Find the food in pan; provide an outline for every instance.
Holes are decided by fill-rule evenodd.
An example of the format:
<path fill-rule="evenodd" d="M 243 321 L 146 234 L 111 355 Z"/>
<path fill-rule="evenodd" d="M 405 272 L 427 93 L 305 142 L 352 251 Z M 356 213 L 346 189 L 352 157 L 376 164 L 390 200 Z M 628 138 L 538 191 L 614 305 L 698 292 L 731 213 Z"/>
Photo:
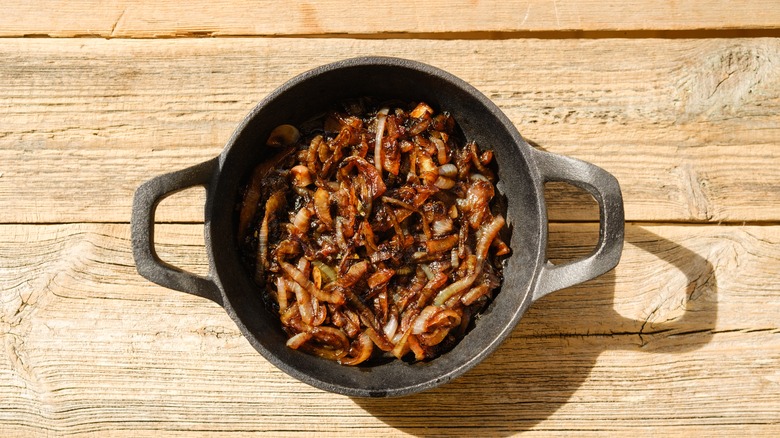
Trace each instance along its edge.
<path fill-rule="evenodd" d="M 493 152 L 463 139 L 451 114 L 438 112 L 425 103 L 380 102 L 366 97 L 342 102 L 329 111 L 298 126 L 281 125 L 272 132 L 262 150 L 269 154 L 254 168 L 239 196 L 236 221 L 239 248 L 244 262 L 268 307 L 279 316 L 281 326 L 288 336 L 287 346 L 347 365 L 367 364 L 386 357 L 415 361 L 432 359 L 452 348 L 464 336 L 502 282 L 502 259 L 511 251 L 500 234 L 506 229 L 504 217 L 497 211 Z"/>

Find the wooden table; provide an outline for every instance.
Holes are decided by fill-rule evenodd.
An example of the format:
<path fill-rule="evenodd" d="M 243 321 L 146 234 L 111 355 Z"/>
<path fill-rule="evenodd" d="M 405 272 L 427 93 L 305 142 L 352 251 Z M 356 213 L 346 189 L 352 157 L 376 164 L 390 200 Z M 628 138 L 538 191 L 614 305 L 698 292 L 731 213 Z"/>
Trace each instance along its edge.
<path fill-rule="evenodd" d="M 351 1 L 315 2 L 189 1 L 184 8 L 171 1 L 7 1 L 0 8 L 0 201 L 0 356 L 0 436 L 223 436 L 265 431 L 272 435 L 512 435 L 527 431 L 538 435 L 717 435 L 776 436 L 780 434 L 780 34 L 780 9 L 776 1 L 601 1 L 552 0 L 377 2 L 360 6 Z M 626 243 L 620 266 L 598 279 L 553 294 L 537 302 L 498 352 L 464 376 L 438 389 L 402 399 L 355 399 L 323 392 L 288 377 L 257 354 L 220 307 L 204 299 L 158 287 L 136 274 L 129 238 L 130 205 L 135 187 L 153 176 L 201 162 L 218 154 L 240 120 L 258 101 L 295 74 L 331 61 L 365 54 L 395 55 L 434 64 L 470 82 L 500 106 L 526 138 L 542 149 L 594 162 L 619 178 L 625 199 Z M 164 260 L 195 273 L 207 272 L 203 238 L 203 190 L 189 190 L 163 201 L 158 214 L 158 250 Z M 587 196 L 564 185 L 548 187 L 552 259 L 563 261 L 589 252 L 597 236 L 597 213 Z"/>

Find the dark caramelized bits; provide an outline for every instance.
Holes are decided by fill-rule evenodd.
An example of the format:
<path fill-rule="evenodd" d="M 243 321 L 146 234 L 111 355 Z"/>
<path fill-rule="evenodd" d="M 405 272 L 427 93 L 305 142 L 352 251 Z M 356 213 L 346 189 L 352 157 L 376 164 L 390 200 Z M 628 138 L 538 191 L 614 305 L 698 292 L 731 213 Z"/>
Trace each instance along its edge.
<path fill-rule="evenodd" d="M 357 365 L 383 354 L 416 360 L 431 359 L 451 348 L 467 331 L 472 320 L 488 303 L 503 278 L 500 257 L 508 254 L 509 248 L 499 235 L 505 224 L 504 218 L 492 210 L 495 176 L 491 168 L 492 150 L 481 151 L 475 143 L 458 144 L 455 120 L 446 112 L 438 114 L 425 103 L 404 107 L 394 104 L 372 106 L 368 99 L 355 99 L 298 128 L 285 124 L 274 130 L 266 144 L 275 154 L 254 168 L 242 192 L 237 215 L 239 246 L 243 260 L 289 337 L 287 346 L 348 365 Z"/>

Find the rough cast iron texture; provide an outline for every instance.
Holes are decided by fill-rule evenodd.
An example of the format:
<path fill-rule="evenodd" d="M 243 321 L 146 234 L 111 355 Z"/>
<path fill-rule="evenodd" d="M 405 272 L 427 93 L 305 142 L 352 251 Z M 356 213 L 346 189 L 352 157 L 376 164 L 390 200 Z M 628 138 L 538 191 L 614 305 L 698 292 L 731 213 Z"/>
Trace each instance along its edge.
<path fill-rule="evenodd" d="M 623 246 L 624 220 L 622 197 L 617 179 L 595 165 L 531 148 L 496 105 L 467 83 L 440 69 L 414 61 L 382 57 L 365 57 L 344 60 L 308 71 L 287 82 L 259 103 L 238 127 L 218 157 L 190 168 L 153 178 L 138 188 L 134 199 L 132 221 L 132 244 L 138 272 L 152 282 L 213 300 L 223 306 L 251 344 L 270 362 L 297 379 L 319 388 L 352 396 L 395 396 L 411 394 L 441 385 L 469 370 L 495 350 L 510 333 L 531 304 L 548 293 L 589 280 L 617 266 Z M 466 138 L 493 150 L 498 167 L 497 195 L 505 204 L 512 253 L 505 263 L 504 280 L 499 293 L 475 326 L 453 350 L 429 362 L 411 364 L 397 360 L 368 367 L 348 367 L 285 347 L 286 338 L 276 317 L 261 302 L 261 295 L 240 262 L 236 243 L 234 211 L 241 178 L 249 172 L 264 154 L 264 142 L 273 128 L 281 124 L 303 122 L 339 100 L 363 96 L 427 102 L 438 110 L 450 111 Z M 204 237 L 209 260 L 209 275 L 202 278 L 162 262 L 154 251 L 154 211 L 160 201 L 178 190 L 201 185 L 207 188 Z M 546 259 L 547 221 L 542 185 L 548 181 L 563 181 L 587 190 L 597 200 L 600 210 L 599 242 L 590 256 L 564 265 L 553 265 Z"/>

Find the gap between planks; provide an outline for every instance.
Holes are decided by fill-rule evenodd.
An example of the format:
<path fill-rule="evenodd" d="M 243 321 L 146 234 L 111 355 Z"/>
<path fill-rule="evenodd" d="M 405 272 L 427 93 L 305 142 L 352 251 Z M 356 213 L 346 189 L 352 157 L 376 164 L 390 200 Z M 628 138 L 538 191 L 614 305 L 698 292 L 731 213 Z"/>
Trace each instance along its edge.
<path fill-rule="evenodd" d="M 293 38 L 320 39 L 349 39 L 394 40 L 416 39 L 433 40 L 471 40 L 554 39 L 585 39 L 589 40 L 612 39 L 723 39 L 746 38 L 780 38 L 780 28 L 768 28 L 766 29 L 700 29 L 678 30 L 671 29 L 651 30 L 604 30 L 600 31 L 578 30 L 554 31 L 494 31 L 442 32 L 396 32 L 362 33 L 283 34 L 222 34 L 212 31 L 179 32 L 173 35 L 131 36 L 122 36 L 104 35 L 97 33 L 84 33 L 62 36 L 43 33 L 33 33 L 17 35 L 0 35 L 0 39 L 5 38 L 88 38 L 149 40 L 160 39 L 214 38 L 258 38 L 281 39 Z"/>

